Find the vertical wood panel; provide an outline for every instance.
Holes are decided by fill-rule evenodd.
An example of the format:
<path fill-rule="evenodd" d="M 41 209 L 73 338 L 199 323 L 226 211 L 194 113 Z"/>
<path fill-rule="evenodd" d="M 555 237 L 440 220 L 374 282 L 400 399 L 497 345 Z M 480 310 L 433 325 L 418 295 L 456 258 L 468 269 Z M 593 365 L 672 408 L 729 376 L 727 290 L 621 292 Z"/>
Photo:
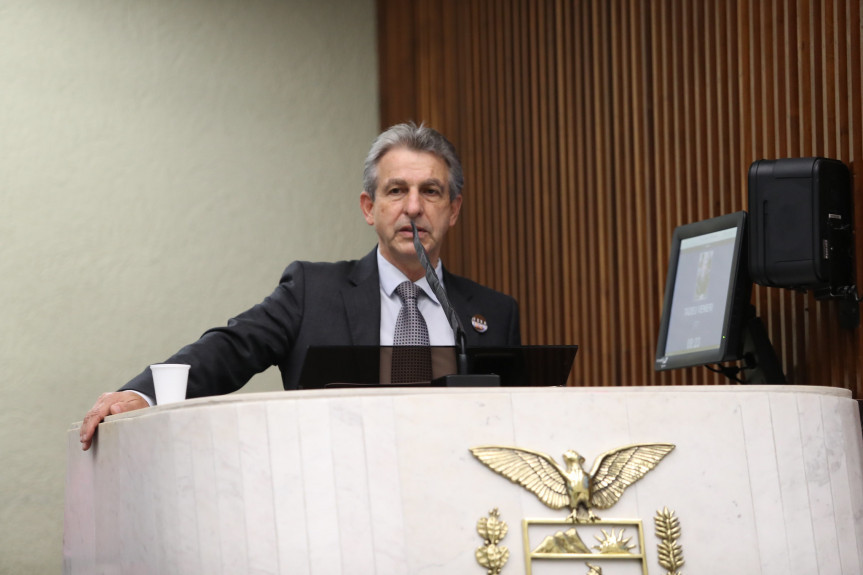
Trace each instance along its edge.
<path fill-rule="evenodd" d="M 756 159 L 821 155 L 841 159 L 853 168 L 855 196 L 863 191 L 863 62 L 861 58 L 861 9 L 860 0 L 498 0 L 379 0 L 381 115 L 384 126 L 409 119 L 426 122 L 444 131 L 461 151 L 467 180 L 462 221 L 443 252 L 447 267 L 515 296 L 521 304 L 523 340 L 528 344 L 577 343 L 582 346 L 570 384 L 579 385 L 718 384 L 725 380 L 702 368 L 656 374 L 652 369 L 671 233 L 678 225 L 747 208 L 747 171 Z M 810 294 L 756 287 L 752 296 L 792 383 L 845 386 L 863 397 L 860 333 L 840 329 L 836 302 L 818 301 Z M 863 239 L 856 237 L 858 268 L 863 260 Z M 856 221 L 863 224 L 863 202 L 855 202 Z"/>

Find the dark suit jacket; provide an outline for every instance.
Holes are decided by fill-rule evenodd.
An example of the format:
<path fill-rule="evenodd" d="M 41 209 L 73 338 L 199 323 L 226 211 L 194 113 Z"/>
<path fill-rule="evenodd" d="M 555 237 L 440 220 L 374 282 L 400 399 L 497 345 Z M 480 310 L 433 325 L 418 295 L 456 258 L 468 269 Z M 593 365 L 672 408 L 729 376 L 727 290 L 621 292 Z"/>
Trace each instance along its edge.
<path fill-rule="evenodd" d="M 331 263 L 295 262 L 288 266 L 274 292 L 261 303 L 230 320 L 226 326 L 207 330 L 197 342 L 183 348 L 163 363 L 191 364 L 187 397 L 197 397 L 230 393 L 240 388 L 254 375 L 273 365 L 279 365 L 285 389 L 296 389 L 307 349 L 311 346 L 379 345 L 380 317 L 380 288 L 375 249 L 360 260 Z M 444 283 L 447 293 L 465 328 L 468 347 L 520 345 L 519 313 L 515 299 L 444 270 Z M 121 390 L 136 390 L 155 398 L 150 370 L 148 368 L 124 386 Z M 476 314 L 486 317 L 488 328 L 483 334 L 471 328 L 471 317 Z"/>

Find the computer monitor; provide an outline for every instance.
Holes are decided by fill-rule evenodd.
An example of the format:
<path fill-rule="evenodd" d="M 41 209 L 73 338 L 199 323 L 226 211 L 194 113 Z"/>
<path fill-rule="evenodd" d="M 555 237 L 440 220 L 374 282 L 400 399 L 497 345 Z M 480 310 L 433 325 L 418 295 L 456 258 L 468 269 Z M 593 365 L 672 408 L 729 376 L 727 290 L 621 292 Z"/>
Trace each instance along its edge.
<path fill-rule="evenodd" d="M 751 284 L 747 268 L 746 228 L 747 214 L 743 211 L 676 227 L 673 236 L 655 362 L 656 371 L 718 363 L 742 359 L 744 334 L 750 306 Z"/>
<path fill-rule="evenodd" d="M 468 362 L 471 374 L 498 374 L 500 386 L 565 386 L 578 349 L 578 345 L 544 345 L 537 346 L 477 347 L 467 348 Z M 313 346 L 308 349 L 299 380 L 299 388 L 304 389 L 314 389 L 328 387 L 384 386 L 390 385 L 390 368 L 394 348 L 390 346 Z M 438 385 L 443 376 L 456 373 L 456 348 L 450 347 L 431 347 L 433 377 L 438 378 L 431 384 Z M 429 381 L 408 386 L 427 386 Z"/>

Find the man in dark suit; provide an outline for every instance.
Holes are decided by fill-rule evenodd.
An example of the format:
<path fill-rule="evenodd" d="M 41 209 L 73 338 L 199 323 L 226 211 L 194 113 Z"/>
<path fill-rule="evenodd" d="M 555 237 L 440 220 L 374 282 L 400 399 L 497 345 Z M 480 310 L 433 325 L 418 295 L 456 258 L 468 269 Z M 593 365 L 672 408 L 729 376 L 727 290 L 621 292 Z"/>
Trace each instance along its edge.
<path fill-rule="evenodd" d="M 336 345 L 393 345 L 394 330 L 402 303 L 396 286 L 411 282 L 419 287 L 418 308 L 427 326 L 430 345 L 454 345 L 454 335 L 442 307 L 429 285 L 413 244 L 412 221 L 416 224 L 420 239 L 451 302 L 465 327 L 468 346 L 518 345 L 520 341 L 518 308 L 515 299 L 445 271 L 440 262 L 440 250 L 448 230 L 457 223 L 462 201 L 463 176 L 460 162 L 452 144 L 432 128 L 400 123 L 377 137 L 366 159 L 360 206 L 366 221 L 376 229 L 378 246 L 361 260 L 330 263 L 294 262 L 286 269 L 276 290 L 258 305 L 230 320 L 226 326 L 209 330 L 199 339 L 164 362 L 191 364 L 187 398 L 229 393 L 242 387 L 253 375 L 278 364 L 285 389 L 294 389 L 309 346 Z M 85 418 L 81 430 L 82 448 L 88 449 L 99 423 L 107 416 L 152 405 L 154 393 L 150 369 L 146 369 L 117 392 L 102 394 Z"/>

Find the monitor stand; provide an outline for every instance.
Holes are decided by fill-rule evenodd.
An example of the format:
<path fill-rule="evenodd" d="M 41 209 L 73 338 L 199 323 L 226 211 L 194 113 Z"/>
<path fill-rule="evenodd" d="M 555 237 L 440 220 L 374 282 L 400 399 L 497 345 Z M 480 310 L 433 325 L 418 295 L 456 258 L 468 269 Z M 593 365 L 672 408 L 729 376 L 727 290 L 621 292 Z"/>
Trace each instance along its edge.
<path fill-rule="evenodd" d="M 781 364 L 761 319 L 755 315 L 754 306 L 750 306 L 750 313 L 744 331 L 744 356 L 742 370 L 744 377 L 744 383 L 753 385 L 770 384 L 783 384 L 787 383 Z"/>

